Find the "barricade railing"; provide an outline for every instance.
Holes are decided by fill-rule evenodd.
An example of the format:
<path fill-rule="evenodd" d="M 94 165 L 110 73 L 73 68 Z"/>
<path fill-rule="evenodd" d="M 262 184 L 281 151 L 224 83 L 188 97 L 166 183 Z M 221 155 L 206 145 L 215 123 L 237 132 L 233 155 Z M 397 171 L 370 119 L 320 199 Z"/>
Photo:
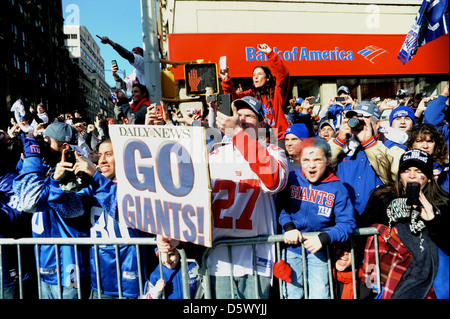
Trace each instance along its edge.
<path fill-rule="evenodd" d="M 22 246 L 27 245 L 34 245 L 35 249 L 35 255 L 38 296 L 41 300 L 41 283 L 39 261 L 39 245 L 53 245 L 56 252 L 60 246 L 64 245 L 73 246 L 74 250 L 76 269 L 81 269 L 78 258 L 78 247 L 82 245 L 94 246 L 95 256 L 96 277 L 98 292 L 98 298 L 101 299 L 101 287 L 98 252 L 98 247 L 104 245 L 111 246 L 115 246 L 115 253 L 119 298 L 123 298 L 120 264 L 119 246 L 134 245 L 137 251 L 137 259 L 140 297 L 144 295 L 144 283 L 143 272 L 141 268 L 140 252 L 140 247 L 146 245 L 156 246 L 156 240 L 153 238 L 119 238 L 113 239 L 91 238 L 24 238 L 18 239 L 0 238 L 0 299 L 4 298 L 3 262 L 4 258 L 3 253 L 3 246 L 13 245 L 17 247 L 17 267 L 19 291 L 19 298 L 23 300 L 23 270 L 21 250 Z M 177 249 L 180 254 L 180 258 L 183 287 L 183 299 L 190 299 L 189 286 L 188 261 L 184 249 Z M 56 271 L 58 284 L 59 299 L 62 299 L 61 290 L 61 272 L 59 258 L 59 254 L 55 254 L 56 258 Z M 81 299 L 81 289 L 80 272 L 76 271 L 77 280 L 78 298 Z M 161 258 L 159 258 L 160 269 L 162 269 Z"/>
<path fill-rule="evenodd" d="M 141 246 L 149 245 L 156 246 L 156 240 L 152 238 L 119 238 L 113 239 L 91 238 L 24 238 L 18 239 L 0 238 L 0 299 L 4 299 L 3 274 L 3 246 L 17 246 L 17 254 L 19 298 L 23 300 L 23 269 L 21 252 L 22 246 L 31 245 L 35 247 L 35 259 L 36 265 L 38 297 L 41 298 L 41 283 L 39 261 L 39 245 L 54 245 L 57 252 L 59 246 L 70 245 L 74 247 L 76 268 L 80 270 L 77 251 L 80 245 L 94 246 L 95 256 L 96 278 L 99 300 L 101 297 L 101 284 L 99 266 L 98 247 L 104 245 L 115 246 L 117 277 L 119 298 L 123 298 L 122 291 L 119 251 L 119 246 L 132 245 L 136 246 L 140 296 L 144 296 L 144 281 L 139 250 Z M 229 254 L 231 256 L 231 247 L 237 245 L 251 245 L 254 252 L 257 244 L 274 243 L 276 250 L 276 261 L 281 260 L 281 245 L 284 241 L 284 235 L 272 235 L 247 238 L 241 238 L 225 239 L 214 242 L 212 248 L 207 248 L 204 253 L 200 265 L 195 260 L 189 260 L 184 249 L 177 249 L 180 254 L 183 294 L 183 299 L 190 299 L 189 278 L 188 262 L 192 261 L 196 263 L 194 271 L 200 278 L 199 287 L 200 292 L 195 298 L 202 297 L 206 299 L 211 299 L 211 284 L 208 266 L 208 257 L 214 249 L 224 246 L 228 246 Z M 353 298 L 357 298 L 355 271 L 355 254 L 353 241 L 355 237 L 375 235 L 374 245 L 377 253 L 378 249 L 378 231 L 372 227 L 356 229 L 354 233 L 350 238 L 351 243 Z M 326 246 L 329 279 L 330 285 L 330 296 L 334 300 L 333 277 L 329 246 Z M 375 256 L 376 280 L 378 293 L 381 286 L 379 257 L 378 253 Z M 305 298 L 308 298 L 308 289 L 306 271 L 306 262 L 304 258 L 302 264 Z M 56 254 L 56 270 L 58 281 L 58 287 L 61 288 L 61 272 L 59 260 L 59 254 Z M 78 298 L 81 299 L 81 284 L 79 271 L 76 272 L 78 287 Z M 279 298 L 283 299 L 282 286 L 282 280 L 278 278 L 279 286 Z M 253 272 L 257 279 L 256 262 L 253 262 Z M 259 291 L 259 282 L 255 280 L 255 292 Z M 301 233 L 307 236 L 315 235 L 320 232 Z M 301 244 L 302 253 L 305 254 L 305 245 Z M 163 279 L 161 259 L 159 256 L 159 263 Z M 234 297 L 233 286 L 231 284 L 231 296 Z M 230 268 L 232 275 L 233 267 L 231 263 Z M 233 276 L 230 276 L 230 284 L 233 280 Z M 61 300 L 61 289 L 58 289 Z"/>
<path fill-rule="evenodd" d="M 233 274 L 233 267 L 231 255 L 231 247 L 238 245 L 251 245 L 254 253 L 256 245 L 261 244 L 274 243 L 276 248 L 276 261 L 281 260 L 281 245 L 284 241 L 284 235 L 271 235 L 269 236 L 264 236 L 245 238 L 232 238 L 215 241 L 212 248 L 207 248 L 203 255 L 200 269 L 198 270 L 199 274 L 203 276 L 203 286 L 205 299 L 211 299 L 211 288 L 210 273 L 208 267 L 208 257 L 217 247 L 227 246 L 230 263 L 230 273 Z M 360 236 L 375 236 L 374 242 L 376 254 L 375 259 L 377 291 L 379 294 L 381 285 L 379 257 L 378 250 L 378 240 L 379 234 L 376 228 L 370 227 L 365 228 L 360 228 L 356 229 L 350 238 L 351 253 L 352 259 L 351 264 L 353 292 L 353 298 L 357 300 L 357 294 L 355 270 L 355 259 L 354 238 Z M 326 249 L 329 281 L 330 285 L 330 294 L 331 300 L 335 298 L 334 294 L 332 266 L 329 245 L 326 245 Z M 306 260 L 302 257 L 302 266 L 304 286 L 304 294 L 306 300 L 308 297 L 308 290 L 306 270 Z M 254 282 L 255 296 L 259 295 L 255 292 L 259 292 L 258 281 L 258 273 L 256 269 L 256 262 L 253 262 L 253 273 L 257 279 Z M 282 286 L 283 288 L 282 280 L 278 278 L 279 284 L 279 291 L 280 299 L 283 299 Z M 231 296 L 234 298 L 233 277 L 231 274 L 230 281 Z M 301 234 L 307 236 L 313 236 L 321 232 L 306 232 Z M 305 248 L 302 242 L 301 246 L 302 254 L 305 255 Z"/>

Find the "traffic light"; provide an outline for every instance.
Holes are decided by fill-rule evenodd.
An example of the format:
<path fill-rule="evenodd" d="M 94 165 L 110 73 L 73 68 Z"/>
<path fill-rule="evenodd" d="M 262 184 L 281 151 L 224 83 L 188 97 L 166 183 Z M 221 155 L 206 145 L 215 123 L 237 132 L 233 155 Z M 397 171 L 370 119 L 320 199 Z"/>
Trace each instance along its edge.
<path fill-rule="evenodd" d="M 162 97 L 165 98 L 169 98 L 173 99 L 176 98 L 177 94 L 176 89 L 175 76 L 173 72 L 164 69 L 160 71 Z"/>
<path fill-rule="evenodd" d="M 206 91 L 206 87 L 212 87 L 215 94 L 217 94 L 219 90 L 219 83 L 218 78 L 217 67 L 216 63 L 196 63 L 194 64 L 188 64 L 184 65 L 185 86 L 186 90 L 186 95 L 190 96 L 199 95 L 205 95 Z"/>

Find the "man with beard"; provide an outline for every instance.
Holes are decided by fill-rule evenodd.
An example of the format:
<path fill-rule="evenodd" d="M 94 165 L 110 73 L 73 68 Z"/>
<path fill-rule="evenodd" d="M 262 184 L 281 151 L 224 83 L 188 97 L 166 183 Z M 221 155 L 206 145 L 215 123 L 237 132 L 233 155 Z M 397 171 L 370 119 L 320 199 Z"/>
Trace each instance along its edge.
<path fill-rule="evenodd" d="M 55 182 L 52 177 L 57 163 L 61 161 L 65 162 L 65 153 L 72 148 L 77 149 L 77 137 L 78 133 L 75 128 L 65 123 L 57 122 L 49 125 L 43 133 L 45 141 L 49 144 L 49 148 L 46 152 L 44 158 L 42 158 L 39 145 L 35 139 L 23 137 L 23 166 L 13 183 L 13 190 L 19 198 L 19 203 L 24 212 L 33 213 L 32 220 L 32 234 L 34 238 L 73 238 L 89 236 L 89 217 L 63 218 L 48 205 L 52 199 L 51 184 Z M 82 281 L 87 279 L 88 264 L 87 247 L 79 247 L 77 257 L 73 246 L 63 245 L 56 248 L 55 245 L 38 245 L 38 257 L 41 286 L 39 296 L 43 299 L 73 299 L 77 298 L 79 283 L 77 279 L 79 274 Z M 89 288 L 89 284 L 83 284 L 81 288 Z M 57 265 L 57 256 L 59 256 L 59 265 Z M 70 212 L 65 215 L 70 217 Z M 69 205 L 66 209 L 70 211 Z"/>

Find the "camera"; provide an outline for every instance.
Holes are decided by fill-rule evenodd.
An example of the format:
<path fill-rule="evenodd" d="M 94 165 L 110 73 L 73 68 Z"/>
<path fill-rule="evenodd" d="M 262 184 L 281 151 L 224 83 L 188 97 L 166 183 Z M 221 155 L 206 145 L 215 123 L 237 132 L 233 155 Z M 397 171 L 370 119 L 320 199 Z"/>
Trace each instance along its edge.
<path fill-rule="evenodd" d="M 357 118 L 350 118 L 347 123 L 347 124 L 352 130 L 357 131 L 361 131 L 364 127 L 365 123 L 364 120 Z"/>

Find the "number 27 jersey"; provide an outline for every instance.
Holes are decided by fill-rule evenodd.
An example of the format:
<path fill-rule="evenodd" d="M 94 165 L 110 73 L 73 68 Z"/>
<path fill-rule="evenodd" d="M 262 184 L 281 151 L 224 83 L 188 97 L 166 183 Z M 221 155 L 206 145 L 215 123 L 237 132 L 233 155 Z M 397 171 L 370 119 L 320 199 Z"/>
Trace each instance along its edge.
<path fill-rule="evenodd" d="M 215 145 L 209 158 L 212 192 L 213 240 L 225 238 L 241 238 L 275 234 L 276 226 L 276 211 L 274 201 L 274 194 L 280 191 L 285 187 L 287 180 L 287 161 L 284 150 L 272 144 L 265 145 L 255 140 L 251 139 L 244 130 L 233 136 L 232 143 Z M 251 262 L 252 258 L 248 252 L 248 248 L 240 247 L 233 247 L 233 263 L 235 267 L 234 275 L 242 275 L 249 272 L 252 268 Z M 212 273 L 218 275 L 228 275 L 230 266 L 221 265 L 224 258 L 229 259 L 221 252 L 222 248 L 217 250 L 211 257 L 216 256 L 219 260 Z M 257 250 L 257 256 L 269 261 L 273 258 L 266 248 Z M 267 274 L 267 270 L 261 270 L 262 274 Z"/>

